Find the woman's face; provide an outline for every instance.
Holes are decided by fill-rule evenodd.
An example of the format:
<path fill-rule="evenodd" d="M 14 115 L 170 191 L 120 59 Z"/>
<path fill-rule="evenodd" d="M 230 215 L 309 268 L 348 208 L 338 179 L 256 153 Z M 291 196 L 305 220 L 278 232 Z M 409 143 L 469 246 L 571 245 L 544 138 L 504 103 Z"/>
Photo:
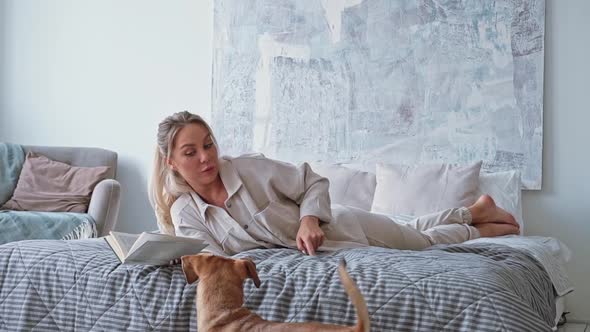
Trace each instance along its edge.
<path fill-rule="evenodd" d="M 172 153 L 168 163 L 171 167 L 181 175 L 195 191 L 208 186 L 216 180 L 219 172 L 218 165 L 218 151 L 208 130 L 203 126 L 199 124 L 188 124 L 178 131 L 173 143 Z"/>

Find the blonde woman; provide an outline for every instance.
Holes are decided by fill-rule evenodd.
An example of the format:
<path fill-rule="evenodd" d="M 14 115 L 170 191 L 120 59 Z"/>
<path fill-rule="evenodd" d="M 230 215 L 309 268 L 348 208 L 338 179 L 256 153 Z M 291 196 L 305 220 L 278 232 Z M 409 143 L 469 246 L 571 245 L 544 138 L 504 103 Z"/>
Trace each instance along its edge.
<path fill-rule="evenodd" d="M 472 206 L 455 208 L 420 217 L 407 224 L 399 224 L 385 216 L 342 205 L 331 205 L 328 190 L 328 180 L 314 173 L 307 163 L 297 167 L 291 164 L 269 159 L 261 155 L 249 155 L 219 158 L 217 145 L 211 128 L 200 116 L 184 111 L 165 118 L 159 125 L 153 176 L 150 188 L 150 197 L 155 210 L 160 230 L 165 233 L 198 238 L 209 243 L 208 251 L 222 255 L 232 255 L 249 249 L 281 247 L 294 248 L 312 256 L 318 251 L 367 246 L 419 250 L 435 244 L 464 242 L 473 238 L 518 234 L 519 228 L 513 216 L 496 206 L 492 198 L 486 195 L 480 197 Z"/>

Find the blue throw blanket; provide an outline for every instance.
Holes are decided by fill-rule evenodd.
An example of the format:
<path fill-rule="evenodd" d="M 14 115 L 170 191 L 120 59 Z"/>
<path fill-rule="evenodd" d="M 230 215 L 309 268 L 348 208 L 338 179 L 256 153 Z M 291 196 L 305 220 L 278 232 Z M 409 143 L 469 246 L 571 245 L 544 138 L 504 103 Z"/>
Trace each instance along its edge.
<path fill-rule="evenodd" d="M 4 210 L 0 212 L 0 244 L 16 241 L 30 239 L 49 239 L 62 240 L 85 239 L 97 236 L 95 222 L 90 215 L 83 213 L 61 212 L 45 212 L 13 211 Z"/>
<path fill-rule="evenodd" d="M 25 159 L 25 155 L 21 145 L 9 143 L 0 143 L 0 206 L 10 199 L 16 187 L 19 176 Z"/>

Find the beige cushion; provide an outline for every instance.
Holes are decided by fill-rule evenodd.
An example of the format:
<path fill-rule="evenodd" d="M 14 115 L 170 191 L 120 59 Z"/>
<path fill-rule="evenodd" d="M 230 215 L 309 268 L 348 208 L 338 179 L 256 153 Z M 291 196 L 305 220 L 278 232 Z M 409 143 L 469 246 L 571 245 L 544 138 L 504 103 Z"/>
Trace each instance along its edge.
<path fill-rule="evenodd" d="M 110 168 L 105 166 L 97 167 L 76 167 L 63 163 L 51 160 L 44 156 L 29 151 L 24 164 L 16 188 L 11 199 L 3 205 L 0 209 L 10 210 L 60 212 L 79 212 L 83 213 L 87 211 L 93 189 L 97 183 L 106 178 Z"/>
<path fill-rule="evenodd" d="M 468 206 L 476 202 L 481 161 L 474 164 L 463 166 L 444 164 L 429 164 L 413 166 L 378 163 L 376 169 L 377 185 L 371 211 L 373 212 L 394 215 L 404 214 L 408 215 L 419 216 L 451 208 Z"/>
<path fill-rule="evenodd" d="M 311 165 L 314 172 L 329 180 L 329 191 L 332 204 L 338 204 L 356 207 L 368 211 L 370 210 L 373 198 L 375 192 L 376 182 L 375 174 L 354 169 L 334 164 L 328 164 L 312 163 Z"/>

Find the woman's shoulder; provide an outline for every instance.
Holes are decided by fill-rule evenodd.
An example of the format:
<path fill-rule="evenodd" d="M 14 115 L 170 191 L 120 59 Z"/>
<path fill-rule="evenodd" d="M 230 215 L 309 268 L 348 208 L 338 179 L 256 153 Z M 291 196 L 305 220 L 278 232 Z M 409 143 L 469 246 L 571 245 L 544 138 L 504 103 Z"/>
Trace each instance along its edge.
<path fill-rule="evenodd" d="M 192 197 L 191 199 L 190 193 L 184 193 L 176 199 L 172 205 L 170 209 L 170 211 L 172 216 L 179 215 L 185 210 L 190 207 L 190 203 L 192 202 Z"/>
<path fill-rule="evenodd" d="M 247 154 L 242 154 L 238 156 L 229 156 L 225 155 L 221 157 L 221 159 L 232 162 L 232 163 L 245 161 L 258 160 L 270 160 L 263 155 L 265 154 L 259 153 L 245 153 Z"/>
<path fill-rule="evenodd" d="M 171 214 L 171 218 L 174 225 L 177 226 L 187 225 L 196 226 L 204 222 L 202 214 L 199 209 L 199 208 L 192 197 L 193 192 L 188 192 L 190 193 L 185 193 L 178 197 L 172 205 L 170 210 Z"/>
<path fill-rule="evenodd" d="M 253 169 L 259 169 L 267 163 L 269 159 L 265 157 L 262 153 L 250 153 L 237 156 L 229 156 L 225 155 L 220 158 L 221 167 L 227 167 L 223 165 L 231 165 L 229 167 L 234 169 L 240 174 L 249 172 Z"/>
<path fill-rule="evenodd" d="M 226 156 L 221 157 L 224 161 L 228 161 L 235 167 L 239 170 L 248 169 L 253 169 L 259 171 L 265 168 L 271 168 L 279 166 L 293 166 L 290 163 L 266 157 L 263 153 L 249 153 L 247 154 L 243 154 L 236 157 Z"/>

